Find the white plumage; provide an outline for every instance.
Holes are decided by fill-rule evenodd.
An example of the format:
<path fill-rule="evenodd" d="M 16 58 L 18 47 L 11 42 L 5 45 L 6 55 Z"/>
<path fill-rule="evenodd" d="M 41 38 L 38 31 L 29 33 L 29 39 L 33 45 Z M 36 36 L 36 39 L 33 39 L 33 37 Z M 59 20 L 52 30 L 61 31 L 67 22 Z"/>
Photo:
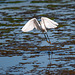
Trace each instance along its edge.
<path fill-rule="evenodd" d="M 33 30 L 35 28 L 39 30 L 47 32 L 46 28 L 56 28 L 58 24 L 59 23 L 57 23 L 54 21 L 46 17 L 41 17 L 41 20 L 40 25 L 36 18 L 33 18 L 28 21 L 24 26 L 22 29 L 23 32 L 27 32 Z"/>
<path fill-rule="evenodd" d="M 58 24 L 59 23 L 57 23 L 54 21 L 46 17 L 41 17 L 41 20 L 40 25 L 36 18 L 33 18 L 28 21 L 24 26 L 22 29 L 23 32 L 27 32 L 33 30 L 35 28 L 43 32 L 47 42 L 51 44 L 50 40 L 48 36 L 46 28 L 56 28 Z M 47 33 L 44 33 L 45 32 Z"/>

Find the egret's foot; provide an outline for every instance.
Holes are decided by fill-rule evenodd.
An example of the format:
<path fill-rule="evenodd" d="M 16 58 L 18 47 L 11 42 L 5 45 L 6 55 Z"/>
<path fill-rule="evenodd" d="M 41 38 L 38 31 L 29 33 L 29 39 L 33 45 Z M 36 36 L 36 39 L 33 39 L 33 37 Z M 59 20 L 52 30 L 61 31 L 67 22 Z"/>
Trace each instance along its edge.
<path fill-rule="evenodd" d="M 51 40 L 49 43 L 51 44 Z"/>
<path fill-rule="evenodd" d="M 47 42 L 51 44 L 50 40 L 49 42 L 48 40 Z"/>

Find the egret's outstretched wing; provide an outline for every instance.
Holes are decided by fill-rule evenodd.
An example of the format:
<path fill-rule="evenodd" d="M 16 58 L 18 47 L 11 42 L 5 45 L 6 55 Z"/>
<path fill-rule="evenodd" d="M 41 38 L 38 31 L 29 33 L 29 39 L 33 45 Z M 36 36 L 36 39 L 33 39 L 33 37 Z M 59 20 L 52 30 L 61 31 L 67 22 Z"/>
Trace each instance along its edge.
<path fill-rule="evenodd" d="M 42 20 L 46 28 L 56 28 L 58 24 L 59 23 L 57 23 L 50 19 L 46 17 L 42 17 L 41 20 L 42 23 Z"/>
<path fill-rule="evenodd" d="M 39 29 L 40 27 L 40 26 L 36 18 L 32 18 L 34 19 L 29 20 L 24 26 L 22 29 L 23 32 L 27 32 L 33 30 L 34 28 Z"/>

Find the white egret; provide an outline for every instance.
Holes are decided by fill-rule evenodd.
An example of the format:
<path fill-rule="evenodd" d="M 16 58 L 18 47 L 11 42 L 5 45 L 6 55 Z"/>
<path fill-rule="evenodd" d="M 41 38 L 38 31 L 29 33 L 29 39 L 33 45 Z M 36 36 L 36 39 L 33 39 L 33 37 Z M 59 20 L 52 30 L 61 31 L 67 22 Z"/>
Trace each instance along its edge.
<path fill-rule="evenodd" d="M 50 40 L 48 36 L 46 28 L 56 28 L 58 24 L 59 23 L 57 23 L 54 21 L 46 17 L 41 17 L 41 20 L 40 25 L 36 18 L 33 18 L 28 21 L 24 26 L 22 29 L 23 32 L 27 32 L 33 30 L 35 28 L 43 32 L 47 42 L 51 44 Z"/>

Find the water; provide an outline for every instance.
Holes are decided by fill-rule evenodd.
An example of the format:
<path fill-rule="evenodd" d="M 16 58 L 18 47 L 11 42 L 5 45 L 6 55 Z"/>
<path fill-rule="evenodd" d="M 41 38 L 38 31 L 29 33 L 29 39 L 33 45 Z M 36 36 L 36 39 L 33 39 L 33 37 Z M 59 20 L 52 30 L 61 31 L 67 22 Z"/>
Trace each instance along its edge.
<path fill-rule="evenodd" d="M 75 75 L 75 11 L 75 1 L 73 0 L 60 0 L 62 1 L 56 0 L 41 0 L 36 1 L 32 0 L 10 0 L 12 1 L 6 0 L 1 0 L 0 3 L 0 75 L 65 75 Z M 27 21 L 34 17 L 38 19 L 39 22 L 41 20 L 39 19 L 43 16 L 50 18 L 55 21 L 59 23 L 59 25 L 57 28 L 48 30 L 48 34 L 52 43 L 51 45 L 47 43 L 43 34 L 39 31 L 35 29 L 29 32 L 25 33 L 22 32 L 21 29 Z"/>

